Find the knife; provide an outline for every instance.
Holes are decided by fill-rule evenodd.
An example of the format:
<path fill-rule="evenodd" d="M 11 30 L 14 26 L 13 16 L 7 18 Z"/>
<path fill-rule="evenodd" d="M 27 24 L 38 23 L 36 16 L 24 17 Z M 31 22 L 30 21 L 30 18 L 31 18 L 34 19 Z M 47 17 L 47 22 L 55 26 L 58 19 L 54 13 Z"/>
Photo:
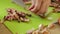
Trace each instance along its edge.
<path fill-rule="evenodd" d="M 23 0 L 14 0 L 12 1 L 19 5 L 25 8 L 26 8 L 26 5 L 25 5 Z"/>

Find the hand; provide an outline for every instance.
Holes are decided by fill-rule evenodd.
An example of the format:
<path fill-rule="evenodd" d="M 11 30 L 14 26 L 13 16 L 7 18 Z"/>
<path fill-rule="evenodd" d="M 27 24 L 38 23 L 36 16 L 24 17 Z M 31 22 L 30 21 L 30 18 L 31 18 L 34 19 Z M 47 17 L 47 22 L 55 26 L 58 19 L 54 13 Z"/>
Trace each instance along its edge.
<path fill-rule="evenodd" d="M 51 2 L 51 0 L 31 0 L 32 2 L 31 6 L 27 9 L 33 12 L 38 15 L 43 14 L 45 14 Z"/>

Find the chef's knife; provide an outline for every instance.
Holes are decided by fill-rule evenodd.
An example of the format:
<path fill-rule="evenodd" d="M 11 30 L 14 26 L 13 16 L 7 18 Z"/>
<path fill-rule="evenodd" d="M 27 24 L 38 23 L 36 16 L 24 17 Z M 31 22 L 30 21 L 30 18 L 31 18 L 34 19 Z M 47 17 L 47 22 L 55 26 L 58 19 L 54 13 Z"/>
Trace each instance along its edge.
<path fill-rule="evenodd" d="M 25 8 L 26 8 L 26 5 L 25 5 L 23 0 L 14 0 L 12 1 L 19 5 Z"/>

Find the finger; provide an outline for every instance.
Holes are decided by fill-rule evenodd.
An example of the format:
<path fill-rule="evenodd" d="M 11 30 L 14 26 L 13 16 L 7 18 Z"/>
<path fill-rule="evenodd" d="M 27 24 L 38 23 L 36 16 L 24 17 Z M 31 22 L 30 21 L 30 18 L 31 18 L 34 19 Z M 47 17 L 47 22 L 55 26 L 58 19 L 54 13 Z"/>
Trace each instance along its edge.
<path fill-rule="evenodd" d="M 41 6 L 42 2 L 42 0 L 39 0 L 37 4 L 38 4 L 36 9 L 34 11 L 36 14 L 38 12 Z"/>
<path fill-rule="evenodd" d="M 39 9 L 41 5 L 42 0 L 36 0 L 36 3 L 34 7 L 34 8 L 30 11 L 35 12 L 38 10 L 39 10 Z"/>
<path fill-rule="evenodd" d="M 44 12 L 45 14 L 48 10 L 49 5 L 50 7 L 51 1 L 52 0 L 45 0 L 48 1 L 45 8 L 45 12 Z"/>
<path fill-rule="evenodd" d="M 43 0 L 43 4 L 42 4 L 40 9 L 38 13 L 37 11 L 38 16 L 40 14 L 45 14 L 47 9 L 48 9 L 50 1 L 51 0 Z"/>
<path fill-rule="evenodd" d="M 29 10 L 33 9 L 35 4 L 35 0 L 30 0 L 32 1 L 31 5 L 32 4 L 28 9 Z"/>
<path fill-rule="evenodd" d="M 41 14 L 39 13 L 43 14 L 46 6 L 46 0 L 43 0 L 43 2 L 39 11 L 38 13 L 37 11 L 37 14 Z"/>

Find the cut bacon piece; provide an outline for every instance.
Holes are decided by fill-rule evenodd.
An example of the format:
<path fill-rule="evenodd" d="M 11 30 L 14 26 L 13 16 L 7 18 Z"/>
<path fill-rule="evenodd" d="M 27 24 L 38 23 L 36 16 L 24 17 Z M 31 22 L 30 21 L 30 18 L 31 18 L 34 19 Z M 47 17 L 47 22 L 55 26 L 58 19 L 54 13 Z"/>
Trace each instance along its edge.
<path fill-rule="evenodd" d="M 60 25 L 60 19 L 59 17 L 58 22 Z"/>

